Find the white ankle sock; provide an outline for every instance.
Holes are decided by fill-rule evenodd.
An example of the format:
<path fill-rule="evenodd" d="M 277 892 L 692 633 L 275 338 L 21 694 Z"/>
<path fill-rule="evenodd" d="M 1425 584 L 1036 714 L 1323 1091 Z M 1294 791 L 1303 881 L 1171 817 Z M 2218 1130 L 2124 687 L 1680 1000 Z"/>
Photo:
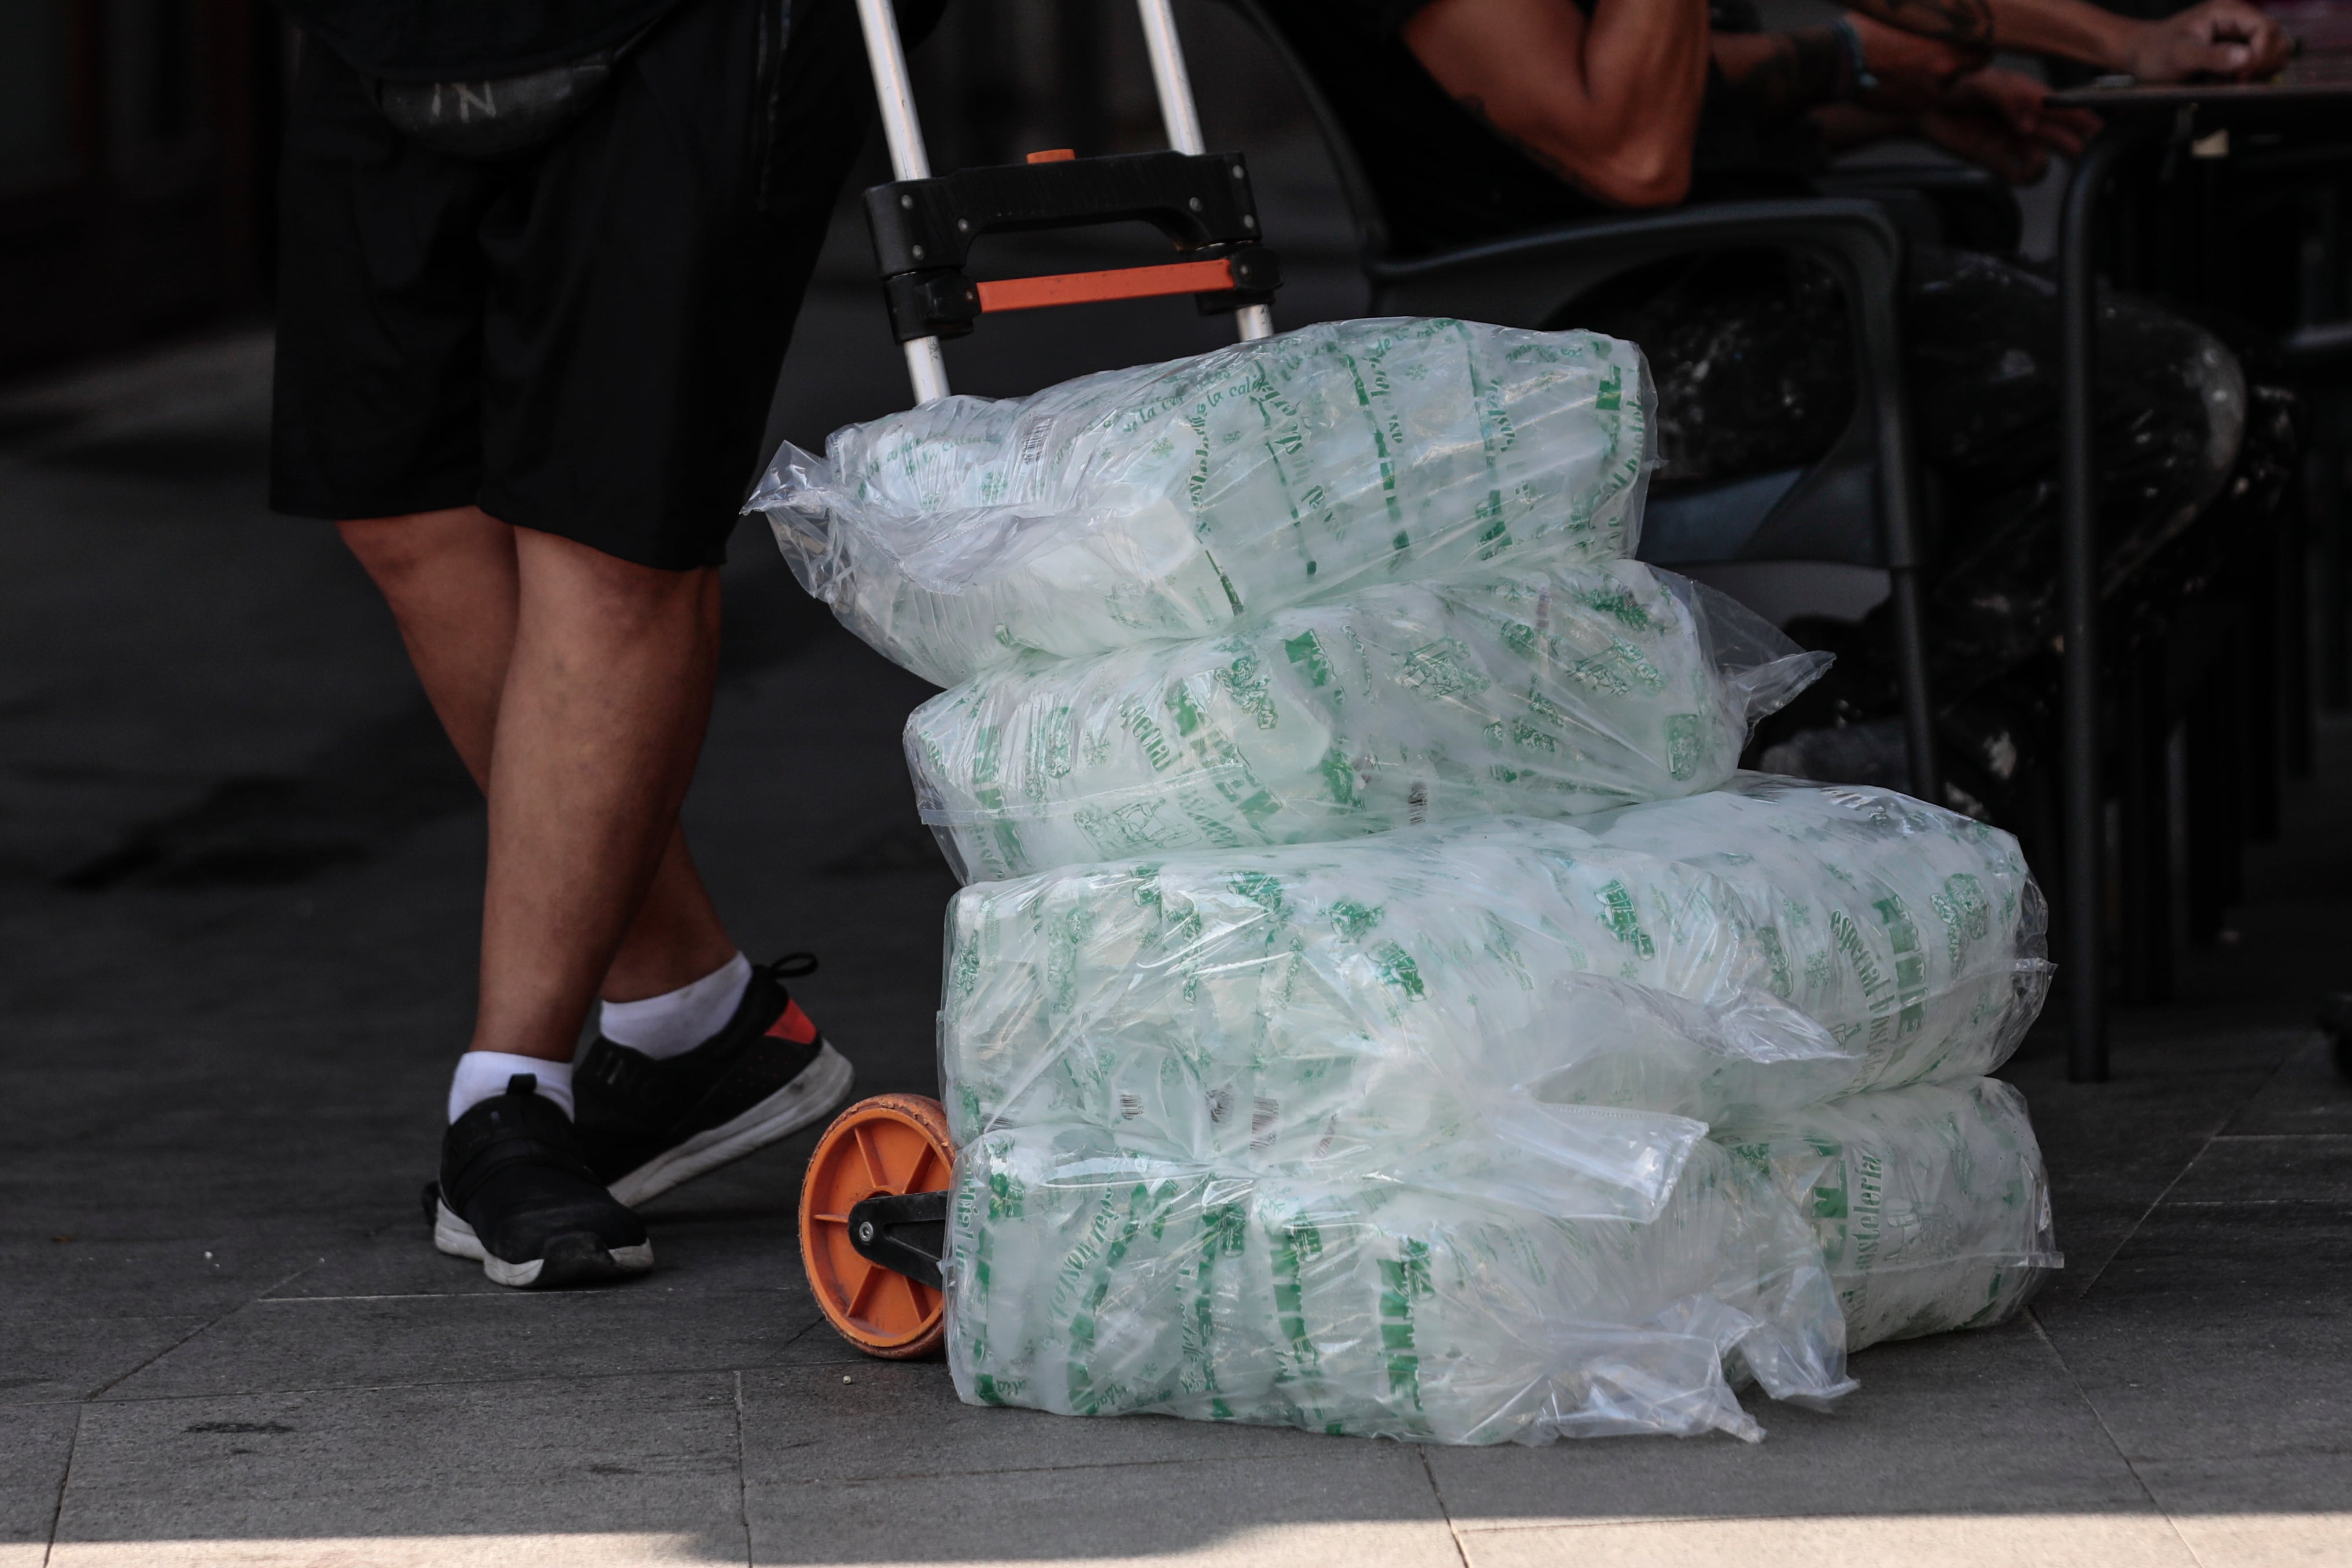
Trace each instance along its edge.
<path fill-rule="evenodd" d="M 510 1053 L 492 1051 L 468 1051 L 462 1055 L 454 1073 L 448 1097 L 448 1117 L 452 1123 L 478 1103 L 504 1092 L 512 1075 L 530 1072 L 537 1079 L 537 1092 L 559 1107 L 568 1118 L 574 1114 L 572 1064 Z"/>
<path fill-rule="evenodd" d="M 719 1032 L 731 1019 L 751 977 L 751 966 L 740 951 L 729 963 L 702 978 L 668 992 L 633 1002 L 602 1002 L 599 1028 L 604 1037 L 656 1060 L 680 1055 Z"/>

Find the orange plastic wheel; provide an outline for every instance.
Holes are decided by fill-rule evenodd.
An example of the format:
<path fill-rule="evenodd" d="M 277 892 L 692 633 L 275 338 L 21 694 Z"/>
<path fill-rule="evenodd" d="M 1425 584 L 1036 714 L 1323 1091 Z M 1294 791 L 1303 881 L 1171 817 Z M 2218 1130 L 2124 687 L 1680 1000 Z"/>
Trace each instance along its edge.
<path fill-rule="evenodd" d="M 843 1111 L 820 1139 L 804 1176 L 800 1207 L 801 1244 L 807 1276 L 821 1310 L 842 1336 L 872 1356 L 893 1359 L 921 1357 L 938 1349 L 945 1338 L 944 1301 L 938 1290 L 866 1260 L 852 1245 L 847 1220 L 852 1207 L 869 1197 L 946 1190 L 954 1151 L 942 1104 L 928 1096 L 888 1093 L 862 1101 Z"/>

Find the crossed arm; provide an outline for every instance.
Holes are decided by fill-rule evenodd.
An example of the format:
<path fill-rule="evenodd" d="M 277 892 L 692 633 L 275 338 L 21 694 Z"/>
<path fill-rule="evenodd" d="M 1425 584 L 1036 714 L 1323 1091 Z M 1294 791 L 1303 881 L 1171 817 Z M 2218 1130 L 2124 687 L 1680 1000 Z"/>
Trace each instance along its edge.
<path fill-rule="evenodd" d="M 2174 81 L 2198 75 L 2241 78 L 2272 73 L 2285 63 L 2291 46 L 2282 27 L 2244 0 L 2211 0 L 2159 21 L 2145 22 L 2116 15 L 2084 0 L 1844 0 L 1850 8 L 1914 34 L 1985 51 L 1996 48 L 2063 57 L 2149 81 Z"/>
<path fill-rule="evenodd" d="M 1404 42 L 1440 86 L 1501 135 L 1570 183 L 1611 204 L 1639 207 L 1673 204 L 1685 196 L 1710 49 L 1735 80 L 1759 67 L 1790 77 L 1779 89 L 1810 94 L 1821 89 L 1780 47 L 1711 41 L 1706 0 L 1596 0 L 1589 18 L 1568 0 L 1431 0 L 1405 26 Z M 2121 17 L 2082 0 L 1848 0 L 1852 10 L 1908 36 L 1902 47 L 1930 47 L 1959 65 L 1976 65 L 1994 47 L 2063 56 L 2150 80 L 2176 80 L 2200 75 L 2242 78 L 2270 73 L 2284 64 L 2291 47 L 2282 29 L 2245 0 L 2211 0 L 2157 23 Z"/>

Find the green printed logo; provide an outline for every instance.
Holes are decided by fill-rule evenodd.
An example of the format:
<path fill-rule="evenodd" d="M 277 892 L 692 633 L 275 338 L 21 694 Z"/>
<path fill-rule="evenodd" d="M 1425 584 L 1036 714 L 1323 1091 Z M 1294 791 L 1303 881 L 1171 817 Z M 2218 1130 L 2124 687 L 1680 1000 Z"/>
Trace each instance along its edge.
<path fill-rule="evenodd" d="M 1480 546 L 1479 559 L 1488 559 L 1508 549 L 1511 544 L 1501 493 L 1496 489 L 1476 508 L 1475 517 L 1485 524 L 1477 536 Z"/>
<path fill-rule="evenodd" d="M 1159 727 L 1137 702 L 1130 700 L 1122 706 L 1121 715 L 1127 727 L 1141 747 L 1154 771 L 1165 771 L 1176 758 L 1174 750 Z"/>
<path fill-rule="evenodd" d="M 1419 998 L 1424 995 L 1423 982 L 1413 959 L 1401 946 L 1392 942 L 1385 945 L 1373 955 L 1374 968 L 1382 980 L 1404 991 L 1412 998 Z"/>
<path fill-rule="evenodd" d="M 982 965 L 978 941 L 966 941 L 955 953 L 950 974 L 950 990 L 960 998 L 969 998 L 975 990 Z"/>
<path fill-rule="evenodd" d="M 1279 1328 L 1290 1347 L 1295 1375 L 1312 1375 L 1319 1363 L 1319 1354 L 1306 1327 L 1303 1305 L 1302 1261 L 1320 1257 L 1323 1249 L 1319 1232 L 1311 1225 L 1303 1223 L 1276 1229 L 1273 1238 L 1274 1296 Z"/>
<path fill-rule="evenodd" d="M 1382 919 L 1384 911 L 1381 907 L 1365 905 L 1351 900 L 1342 899 L 1331 905 L 1331 915 L 1335 928 L 1343 938 L 1358 940 L 1371 931 Z"/>
<path fill-rule="evenodd" d="M 1446 636 L 1411 652 L 1404 656 L 1400 680 L 1407 686 L 1437 696 L 1451 696 L 1485 690 L 1492 682 L 1478 669 L 1472 651 L 1459 640 Z"/>
<path fill-rule="evenodd" d="M 1887 932 L 1893 954 L 1899 1007 L 1896 1031 L 1899 1036 L 1916 1032 L 1923 1027 L 1926 988 L 1925 955 L 1920 946 L 1916 926 L 1901 898 L 1891 895 L 1873 902 L 1872 905 Z"/>
<path fill-rule="evenodd" d="M 1946 877 L 1942 891 L 1930 897 L 1930 906 L 1945 925 L 1948 958 L 1956 969 L 1962 964 L 1968 942 L 1985 939 L 1990 929 L 1990 905 L 1978 879 L 1972 874 L 1963 873 Z"/>
<path fill-rule="evenodd" d="M 1074 747 L 1071 711 L 1066 705 L 1050 709 L 1044 721 L 1033 734 L 1030 791 L 1034 795 L 1044 794 L 1043 779 L 1066 778 L 1071 771 Z"/>
<path fill-rule="evenodd" d="M 1278 727 L 1278 712 L 1264 666 L 1255 654 L 1245 651 L 1213 676 L 1217 684 L 1224 688 L 1236 705 L 1251 716 L 1260 729 L 1270 729 Z"/>
<path fill-rule="evenodd" d="M 1618 941 L 1630 945 L 1642 958 L 1647 959 L 1655 956 L 1654 942 L 1640 925 L 1633 896 L 1621 879 L 1613 879 L 1597 892 L 1602 905 L 1602 924 Z"/>
<path fill-rule="evenodd" d="M 1409 1239 L 1403 1241 L 1401 1259 L 1378 1260 L 1382 1286 L 1379 1298 L 1381 1335 L 1391 1394 L 1409 1402 L 1413 1410 L 1422 1408 L 1418 1379 L 1419 1362 L 1414 1344 L 1412 1301 L 1432 1296 L 1428 1246 L 1424 1241 Z"/>
<path fill-rule="evenodd" d="M 1265 910 L 1277 921 L 1283 917 L 1285 907 L 1283 883 L 1277 876 L 1260 872 L 1243 872 L 1233 876 L 1230 884 L 1236 894 Z"/>
<path fill-rule="evenodd" d="M 1539 751 L 1547 755 L 1556 755 L 1559 748 L 1559 739 L 1523 718 L 1513 720 L 1510 737 L 1513 743 L 1522 750 Z"/>
<path fill-rule="evenodd" d="M 1282 643 L 1286 653 L 1291 664 L 1304 665 L 1311 685 L 1319 687 L 1329 685 L 1334 673 L 1314 632 L 1309 631 Z"/>
<path fill-rule="evenodd" d="M 1205 719 L 1188 689 L 1180 683 L 1170 690 L 1167 705 L 1174 719 L 1179 737 L 1190 737 L 1202 727 Z"/>
<path fill-rule="evenodd" d="M 1702 753 L 1700 718 L 1696 714 L 1675 714 L 1667 716 L 1665 726 L 1668 772 L 1676 781 L 1685 781 L 1695 777 Z"/>
<path fill-rule="evenodd" d="M 1019 1179 L 1000 1168 L 990 1172 L 988 1218 L 992 1222 L 1022 1218 L 1025 1205 L 1025 1186 Z"/>
<path fill-rule="evenodd" d="M 1634 631 L 1647 631 L 1653 627 L 1652 617 L 1636 595 L 1622 585 L 1580 592 L 1577 597 L 1586 607 Z"/>
<path fill-rule="evenodd" d="M 1792 992 L 1790 969 L 1778 928 L 1770 925 L 1758 927 L 1758 936 L 1768 960 L 1771 974 L 1769 988 L 1775 996 L 1785 1001 L 1790 998 Z"/>
<path fill-rule="evenodd" d="M 1885 1178 L 1882 1156 L 1868 1151 L 1856 1151 L 1848 1163 L 1853 1182 L 1849 1238 L 1852 1249 L 1849 1256 L 1855 1271 L 1866 1274 L 1875 1259 L 1881 1240 Z"/>
<path fill-rule="evenodd" d="M 1343 749 L 1336 747 L 1326 754 L 1319 767 L 1328 792 L 1336 804 L 1352 807 L 1360 804 L 1358 774 Z"/>

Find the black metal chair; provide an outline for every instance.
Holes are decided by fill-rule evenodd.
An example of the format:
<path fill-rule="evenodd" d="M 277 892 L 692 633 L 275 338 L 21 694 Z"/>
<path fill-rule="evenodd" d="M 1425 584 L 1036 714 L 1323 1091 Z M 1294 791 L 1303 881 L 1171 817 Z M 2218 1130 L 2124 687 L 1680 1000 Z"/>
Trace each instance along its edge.
<path fill-rule="evenodd" d="M 1912 794 L 1940 801 L 1919 584 L 1918 505 L 1895 305 L 1905 255 L 1904 232 L 1881 202 L 1854 195 L 1708 204 L 1574 224 L 1441 254 L 1400 259 L 1391 255 L 1384 213 L 1341 122 L 1277 25 L 1255 0 L 1224 0 L 1253 26 L 1297 86 L 1325 140 L 1358 231 L 1372 315 L 1447 316 L 1541 329 L 1573 325 L 1577 302 L 1605 283 L 1656 261 L 1735 248 L 1796 251 L 1818 259 L 1838 277 L 1852 319 L 1858 391 L 1849 424 L 1822 456 L 1805 467 L 1652 496 L 1645 514 L 1640 558 L 1706 581 L 1778 620 L 1811 611 L 1850 619 L 1879 597 L 1891 597 Z"/>

